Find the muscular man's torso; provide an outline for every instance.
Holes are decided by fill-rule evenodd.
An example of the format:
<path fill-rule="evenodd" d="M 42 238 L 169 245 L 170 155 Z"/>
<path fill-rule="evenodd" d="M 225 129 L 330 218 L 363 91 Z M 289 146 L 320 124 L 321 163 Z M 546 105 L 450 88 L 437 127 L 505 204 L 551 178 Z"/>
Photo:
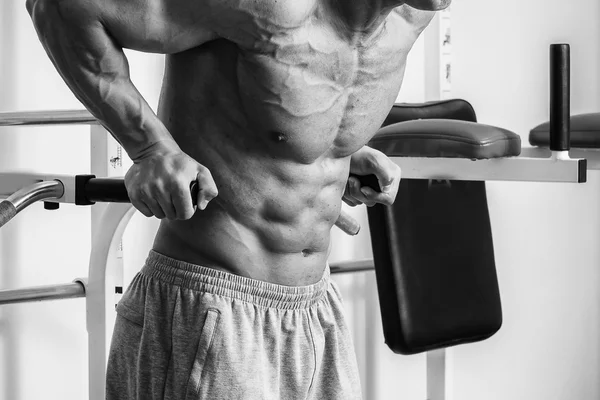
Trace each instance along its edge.
<path fill-rule="evenodd" d="M 168 56 L 158 115 L 183 150 L 210 170 L 220 192 L 204 211 L 199 211 L 188 221 L 163 220 L 154 244 L 155 250 L 178 259 L 284 285 L 312 284 L 321 277 L 330 249 L 330 230 L 340 212 L 341 200 L 349 172 L 350 156 L 368 142 L 380 126 L 395 100 L 402 81 L 407 53 L 433 13 L 406 7 L 366 10 L 346 9 L 334 0 L 242 1 L 213 10 L 213 17 L 218 23 L 218 36 L 199 47 Z"/>

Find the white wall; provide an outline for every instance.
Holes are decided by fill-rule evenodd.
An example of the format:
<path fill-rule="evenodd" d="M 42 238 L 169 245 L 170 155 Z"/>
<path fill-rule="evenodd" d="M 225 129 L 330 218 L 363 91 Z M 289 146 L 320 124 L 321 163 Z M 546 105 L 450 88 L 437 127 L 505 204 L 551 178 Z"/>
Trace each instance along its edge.
<path fill-rule="evenodd" d="M 512 399 L 559 400 L 600 398 L 600 238 L 600 177 L 598 172 L 591 172 L 585 185 L 566 184 L 488 183 L 489 200 L 504 315 L 504 325 L 497 335 L 487 341 L 451 350 L 453 382 L 450 398 L 458 400 L 484 399 L 489 400 Z M 507 1 L 456 0 L 452 6 L 453 72 L 452 87 L 454 96 L 467 99 L 473 103 L 481 122 L 501 126 L 519 133 L 525 145 L 529 129 L 548 118 L 549 44 L 564 42 L 571 44 L 571 101 L 573 114 L 600 111 L 600 3 L 596 0 L 559 1 L 555 0 Z"/>

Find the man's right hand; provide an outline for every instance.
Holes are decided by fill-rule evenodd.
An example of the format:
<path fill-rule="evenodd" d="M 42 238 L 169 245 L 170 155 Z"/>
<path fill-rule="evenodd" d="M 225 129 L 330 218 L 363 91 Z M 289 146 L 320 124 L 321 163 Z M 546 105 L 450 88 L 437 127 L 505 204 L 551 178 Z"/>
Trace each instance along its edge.
<path fill-rule="evenodd" d="M 200 209 L 204 210 L 209 202 L 218 195 L 218 190 L 209 170 L 179 149 L 173 146 L 167 147 L 159 143 L 134 160 L 134 165 L 130 168 L 125 176 L 125 183 L 129 196 L 134 207 L 147 217 L 155 216 L 160 219 L 167 218 L 171 220 L 186 220 L 191 218 L 195 212 L 190 191 L 190 184 L 197 179 L 199 188 L 196 203 Z"/>

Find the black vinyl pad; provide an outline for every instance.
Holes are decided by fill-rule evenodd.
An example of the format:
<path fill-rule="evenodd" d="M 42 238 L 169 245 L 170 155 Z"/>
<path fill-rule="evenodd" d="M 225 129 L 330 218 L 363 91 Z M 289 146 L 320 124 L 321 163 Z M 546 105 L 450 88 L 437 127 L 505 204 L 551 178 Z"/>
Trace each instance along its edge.
<path fill-rule="evenodd" d="M 394 206 L 377 205 L 368 209 L 368 213 L 385 342 L 392 351 L 402 354 L 412 354 L 486 339 L 501 328 L 502 314 L 484 182 L 450 181 L 440 183 L 423 180 L 402 180 Z"/>
<path fill-rule="evenodd" d="M 589 113 L 571 116 L 570 121 L 570 146 L 573 148 L 582 148 L 591 149 L 600 148 L 600 113 Z M 529 137 L 529 141 L 532 146 L 545 147 L 549 147 L 550 143 L 550 123 L 546 122 L 537 126 L 530 131 Z"/>
<path fill-rule="evenodd" d="M 381 127 L 400 122 L 423 119 L 453 119 L 473 122 L 477 122 L 475 111 L 470 103 L 462 99 L 451 99 L 447 100 L 432 101 L 423 103 L 398 103 L 393 106 Z"/>
<path fill-rule="evenodd" d="M 381 128 L 371 140 L 369 146 L 381 151 L 389 156 L 410 157 L 437 157 L 483 159 L 516 156 L 521 153 L 521 141 L 518 135 L 506 129 L 473 122 L 445 119 L 431 119 L 400 122 Z"/>
<path fill-rule="evenodd" d="M 502 313 L 493 248 L 493 243 L 484 182 L 418 180 L 402 179 L 395 203 L 391 206 L 377 205 L 368 208 L 368 213 L 377 283 L 385 340 L 390 350 L 402 354 L 412 354 L 486 339 L 499 330 L 502 324 Z M 520 137 L 514 133 L 504 129 L 477 123 L 473 108 L 466 101 L 455 100 L 418 106 L 395 105 L 383 126 L 369 144 L 389 156 L 404 157 L 457 157 L 475 159 L 515 156 L 520 154 Z M 429 119 L 406 120 L 412 117 Z"/>

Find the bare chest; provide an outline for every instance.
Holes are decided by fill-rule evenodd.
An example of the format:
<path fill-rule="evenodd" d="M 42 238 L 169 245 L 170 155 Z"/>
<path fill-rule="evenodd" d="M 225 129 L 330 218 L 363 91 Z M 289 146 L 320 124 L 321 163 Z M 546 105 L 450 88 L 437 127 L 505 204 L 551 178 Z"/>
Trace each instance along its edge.
<path fill-rule="evenodd" d="M 302 162 L 310 162 L 326 153 L 336 157 L 349 155 L 364 145 L 375 133 L 385 118 L 396 97 L 402 82 L 407 54 L 416 37 L 403 19 L 393 13 L 384 18 L 369 34 L 347 35 L 319 6 L 308 6 L 293 19 L 288 12 L 286 19 L 273 12 L 256 15 L 245 13 L 236 17 L 236 29 L 225 30 L 223 36 L 238 45 L 237 76 L 241 104 L 254 131 L 263 134 L 265 140 Z"/>

